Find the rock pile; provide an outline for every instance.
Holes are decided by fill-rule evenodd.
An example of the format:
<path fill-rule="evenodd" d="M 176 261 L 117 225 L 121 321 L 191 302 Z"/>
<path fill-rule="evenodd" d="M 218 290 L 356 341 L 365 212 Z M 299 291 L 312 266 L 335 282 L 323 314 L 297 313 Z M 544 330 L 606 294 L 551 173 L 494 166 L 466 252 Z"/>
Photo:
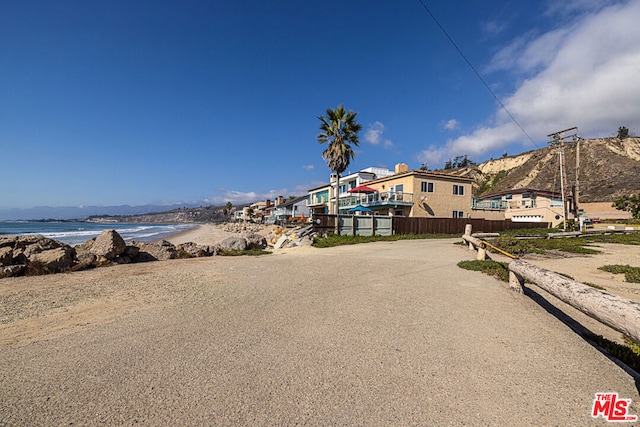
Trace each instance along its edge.
<path fill-rule="evenodd" d="M 61 272 L 70 269 L 75 263 L 75 252 L 74 248 L 57 241 L 36 235 L 37 236 L 0 236 L 0 278 L 27 274 L 31 275 Z"/>
<path fill-rule="evenodd" d="M 266 238 L 254 233 L 250 233 L 243 237 L 230 237 L 214 246 L 203 246 L 191 242 L 175 245 L 165 240 L 148 243 L 133 241 L 128 245 L 115 230 L 105 230 L 99 236 L 74 247 L 62 243 L 42 236 L 0 236 L 0 278 L 27 275 L 37 275 L 79 270 L 109 265 L 145 262 L 180 258 L 203 257 L 218 255 L 221 251 L 230 250 L 263 249 L 267 247 Z"/>
<path fill-rule="evenodd" d="M 277 249 L 294 247 L 299 246 L 309 246 L 313 243 L 313 239 L 317 234 L 313 232 L 313 228 L 311 225 L 304 227 L 297 227 L 292 229 L 274 225 L 267 226 L 262 224 L 238 222 L 240 223 L 228 223 L 223 226 L 223 230 L 229 232 L 238 233 L 250 242 L 258 236 L 263 236 L 267 244 L 261 243 L 262 247 L 271 247 Z M 248 248 L 252 248 L 250 243 Z"/>
<path fill-rule="evenodd" d="M 287 248 L 301 246 L 309 246 L 313 243 L 313 239 L 316 235 L 313 231 L 313 226 L 308 226 L 303 228 L 285 229 L 279 226 L 274 226 L 265 237 L 268 245 L 276 249 Z"/>
<path fill-rule="evenodd" d="M 134 263 L 183 258 L 215 256 L 225 251 L 241 251 L 251 249 L 282 248 L 311 245 L 313 240 L 312 226 L 287 230 L 278 226 L 265 227 L 259 224 L 227 224 L 226 231 L 238 232 L 239 236 L 230 236 L 214 246 L 199 245 L 191 242 L 175 245 L 165 240 L 148 243 L 133 241 L 128 245 L 115 230 L 105 230 L 99 236 L 74 247 L 62 243 L 42 236 L 0 236 L 0 278 L 27 275 L 37 275 L 79 270 L 109 265 Z"/>

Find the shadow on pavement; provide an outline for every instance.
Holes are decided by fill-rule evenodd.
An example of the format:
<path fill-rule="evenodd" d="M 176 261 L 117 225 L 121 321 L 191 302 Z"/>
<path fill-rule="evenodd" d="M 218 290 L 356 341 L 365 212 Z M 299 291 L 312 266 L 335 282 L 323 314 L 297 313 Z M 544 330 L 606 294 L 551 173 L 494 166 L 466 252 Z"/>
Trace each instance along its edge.
<path fill-rule="evenodd" d="M 593 341 L 588 338 L 591 335 L 597 335 L 582 324 L 561 310 L 550 302 L 543 296 L 529 287 L 524 287 L 524 293 L 548 312 L 570 328 L 584 340 L 595 348 L 630 375 L 634 380 L 636 388 L 640 395 L 640 374 L 630 367 L 610 354 L 603 348 Z"/>

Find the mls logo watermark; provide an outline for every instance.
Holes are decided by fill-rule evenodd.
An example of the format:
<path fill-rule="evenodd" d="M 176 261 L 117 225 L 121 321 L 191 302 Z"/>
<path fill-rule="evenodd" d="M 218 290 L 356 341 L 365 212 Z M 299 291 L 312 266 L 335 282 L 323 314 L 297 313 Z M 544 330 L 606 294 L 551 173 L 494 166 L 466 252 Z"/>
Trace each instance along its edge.
<path fill-rule="evenodd" d="M 601 416 L 610 422 L 634 422 L 638 420 L 638 416 L 629 414 L 628 411 L 631 403 L 631 399 L 623 399 L 619 398 L 617 393 L 610 392 L 608 393 L 597 393 L 596 392 L 592 410 L 592 417 L 596 418 Z"/>

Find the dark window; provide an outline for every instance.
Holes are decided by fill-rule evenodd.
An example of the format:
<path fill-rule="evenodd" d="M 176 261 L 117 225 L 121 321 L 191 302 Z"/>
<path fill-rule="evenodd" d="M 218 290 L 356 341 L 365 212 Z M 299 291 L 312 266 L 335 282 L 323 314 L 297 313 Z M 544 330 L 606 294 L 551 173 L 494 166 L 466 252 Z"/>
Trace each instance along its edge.
<path fill-rule="evenodd" d="M 434 193 L 434 183 L 432 182 L 422 182 L 421 185 L 421 191 L 425 193 Z"/>
<path fill-rule="evenodd" d="M 453 194 L 456 195 L 463 196 L 464 194 L 464 186 L 462 185 L 455 185 L 454 183 L 453 188 Z"/>

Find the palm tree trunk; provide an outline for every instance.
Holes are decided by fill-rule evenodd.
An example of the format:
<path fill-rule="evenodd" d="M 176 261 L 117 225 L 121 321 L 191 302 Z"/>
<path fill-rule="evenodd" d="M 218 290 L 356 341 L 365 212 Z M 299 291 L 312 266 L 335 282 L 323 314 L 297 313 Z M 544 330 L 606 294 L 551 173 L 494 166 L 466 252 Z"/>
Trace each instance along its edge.
<path fill-rule="evenodd" d="M 335 233 L 336 235 L 340 235 L 339 222 L 339 206 L 340 184 L 340 174 L 336 172 L 337 176 L 336 187 L 336 208 Z"/>

